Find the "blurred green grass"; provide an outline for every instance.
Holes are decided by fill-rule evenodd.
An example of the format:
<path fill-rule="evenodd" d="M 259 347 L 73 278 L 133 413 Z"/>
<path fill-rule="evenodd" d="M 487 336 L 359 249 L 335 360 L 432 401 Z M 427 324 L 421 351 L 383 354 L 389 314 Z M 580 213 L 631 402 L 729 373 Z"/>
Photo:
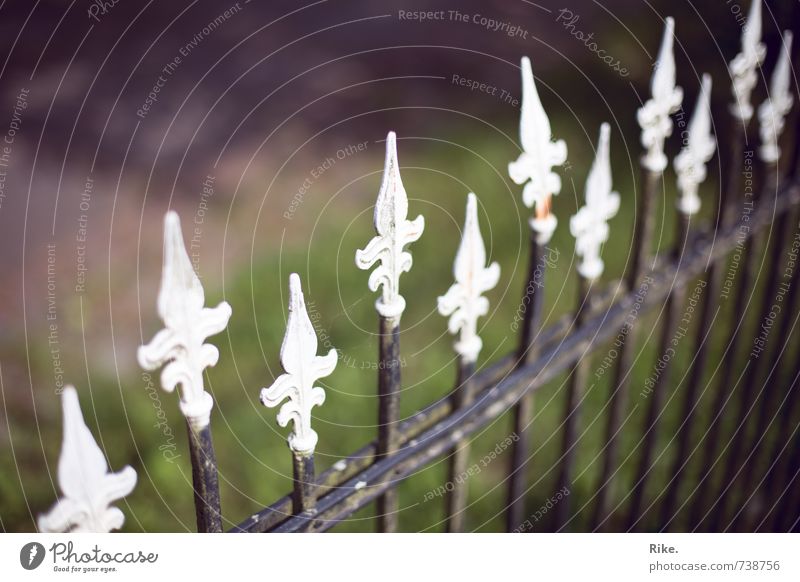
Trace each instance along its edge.
<path fill-rule="evenodd" d="M 263 409 L 257 394 L 281 372 L 278 357 L 285 326 L 288 273 L 299 271 L 318 335 L 329 338 L 342 356 L 335 372 L 321 382 L 328 392 L 325 404 L 315 410 L 314 426 L 320 437 L 316 455 L 318 472 L 359 448 L 376 435 L 376 319 L 373 294 L 367 290 L 367 273 L 355 268 L 352 255 L 372 237 L 371 210 L 380 180 L 381 143 L 373 149 L 375 172 L 345 186 L 334 202 L 323 196 L 307 197 L 300 211 L 318 220 L 312 232 L 284 246 L 280 255 L 268 249 L 258 253 L 252 265 L 226 279 L 224 287 L 204 279 L 209 306 L 225 298 L 235 309 L 227 332 L 211 340 L 221 349 L 220 364 L 207 372 L 208 386 L 216 402 L 212 425 L 220 472 L 223 513 L 229 528 L 291 490 L 291 460 L 285 439 L 287 430 L 275 426 L 275 410 Z M 424 214 L 427 226 L 421 239 L 411 246 L 414 268 L 402 277 L 401 291 L 407 302 L 402 334 L 403 384 L 401 416 L 405 418 L 448 393 L 455 381 L 455 362 L 445 320 L 435 312 L 436 300 L 452 283 L 451 265 L 456 251 L 468 190 L 478 194 L 481 227 L 490 259 L 501 263 L 501 284 L 487 294 L 493 309 L 480 323 L 484 345 L 480 365 L 513 351 L 518 335 L 511 327 L 525 283 L 527 255 L 527 210 L 520 206 L 520 189 L 505 178 L 505 165 L 519 153 L 511 141 L 500 133 L 477 134 L 473 130 L 446 142 L 419 138 L 399 141 L 403 179 L 410 198 L 409 218 Z M 139 486 L 121 505 L 127 516 L 126 531 L 178 531 L 194 529 L 194 512 L 185 432 L 175 396 L 157 392 L 174 437 L 176 462 L 167 461 L 162 451 L 172 443 L 154 423 L 156 402 L 147 396 L 141 376 L 118 381 L 95 375 L 81 402 L 87 421 L 115 469 L 129 462 L 139 471 Z M 43 455 L 54 469 L 61 441 L 59 421 L 37 423 L 41 437 L 32 435 L 29 419 L 11 417 L 9 422 L 15 453 L 0 460 L 0 513 L 6 530 L 31 530 L 31 516 L 46 509 L 54 499 L 54 474 L 48 475 L 41 461 Z M 543 316 L 545 325 L 574 310 L 577 288 L 573 242 L 567 222 L 579 205 L 595 137 L 572 132 L 567 135 L 570 157 L 561 194 L 553 205 L 560 224 L 551 245 L 560 257 L 548 271 Z M 555 491 L 568 375 L 563 374 L 537 392 L 527 476 L 531 487 L 526 498 L 526 514 L 533 514 Z M 598 480 L 611 372 L 591 383 L 582 408 L 571 503 L 579 513 L 571 528 L 585 530 Z M 633 478 L 647 402 L 639 394 L 658 357 L 658 330 L 662 307 L 638 320 L 635 340 L 638 356 L 632 374 L 628 422 L 621 433 L 621 467 L 612 496 L 622 501 Z M 611 238 L 603 250 L 607 282 L 622 276 L 630 254 L 635 207 L 632 191 L 638 178 L 636 167 L 611 137 L 615 188 L 622 193 L 622 207 L 611 223 Z M 509 457 L 507 450 L 467 482 L 470 494 L 466 525 L 469 531 L 502 531 Z M 446 481 L 446 459 L 439 459 L 400 485 L 401 531 L 441 531 L 445 514 L 440 499 L 425 501 L 425 494 Z M 681 391 L 673 388 L 694 355 L 693 329 L 679 346 L 660 431 L 649 499 L 667 483 L 671 449 L 668 444 L 680 422 Z M 660 249 L 669 249 L 673 238 L 675 187 L 671 169 L 657 198 L 655 239 Z M 472 438 L 472 462 L 477 461 L 512 432 L 511 416 L 507 413 Z M 336 531 L 374 531 L 373 508 L 368 506 L 337 527 Z M 705 387 L 725 347 L 718 337 L 712 343 Z M 697 422 L 703 431 L 710 415 L 710 388 L 703 394 Z M 46 345 L 32 354 L 32 369 L 47 367 Z M 722 324 L 735 320 L 731 301 L 723 305 Z M 717 186 L 712 177 L 704 187 L 704 196 L 714 200 Z M 599 345 L 592 357 L 593 371 L 608 348 Z M 699 220 L 707 222 L 716 205 L 706 202 Z M 697 459 L 689 466 L 688 483 L 697 480 Z M 733 419 L 726 415 L 723 430 L 729 430 Z M 319 352 L 329 348 L 322 340 Z"/>

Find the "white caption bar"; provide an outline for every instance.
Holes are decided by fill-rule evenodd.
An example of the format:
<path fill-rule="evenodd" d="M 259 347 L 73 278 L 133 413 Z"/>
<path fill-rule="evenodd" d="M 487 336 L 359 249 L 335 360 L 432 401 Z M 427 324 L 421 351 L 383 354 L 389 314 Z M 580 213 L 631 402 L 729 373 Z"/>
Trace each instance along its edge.
<path fill-rule="evenodd" d="M 366 579 L 389 582 L 415 580 L 576 580 L 580 575 L 592 580 L 634 581 L 799 580 L 798 537 L 784 534 L 488 534 L 464 535 L 426 534 L 397 534 L 388 539 L 385 534 L 300 534 L 267 535 L 227 534 L 205 535 L 193 534 L 5 534 L 0 537 L 0 580 L 45 580 L 84 579 L 126 581 L 185 579 L 189 576 L 199 580 L 226 579 L 323 579 L 332 581 Z"/>

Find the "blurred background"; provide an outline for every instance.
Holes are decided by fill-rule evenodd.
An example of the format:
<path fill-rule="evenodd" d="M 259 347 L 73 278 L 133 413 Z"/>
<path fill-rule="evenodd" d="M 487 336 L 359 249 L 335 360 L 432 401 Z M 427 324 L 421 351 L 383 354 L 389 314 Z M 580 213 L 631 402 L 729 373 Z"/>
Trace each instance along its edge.
<path fill-rule="evenodd" d="M 407 303 L 402 332 L 403 418 L 446 395 L 455 381 L 455 364 L 445 319 L 436 313 L 436 298 L 448 289 L 468 191 L 476 192 L 488 255 L 502 266 L 501 283 L 488 294 L 493 310 L 482 321 L 483 364 L 513 350 L 518 337 L 512 326 L 526 277 L 528 212 L 506 166 L 519 155 L 520 56 L 529 55 L 555 138 L 566 139 L 569 155 L 554 208 L 560 224 L 551 245 L 558 257 L 548 268 L 544 319 L 549 323 L 575 308 L 576 272 L 568 220 L 582 202 L 583 187 L 601 122 L 610 122 L 614 186 L 623 200 L 604 253 L 607 281 L 621 276 L 630 257 L 640 143 L 634 112 L 649 95 L 649 82 L 666 16 L 675 16 L 677 75 L 685 99 L 666 153 L 676 155 L 705 71 L 713 76 L 712 108 L 717 120 L 726 119 L 731 85 L 726 65 L 737 53 L 747 2 L 524 0 L 504 2 L 344 1 L 94 1 L 11 0 L 0 4 L 0 133 L 4 135 L 0 205 L 0 529 L 27 532 L 58 497 L 56 474 L 61 438 L 60 388 L 75 384 L 87 422 L 114 471 L 129 463 L 139 472 L 139 485 L 122 503 L 126 531 L 187 531 L 195 528 L 185 430 L 176 396 L 151 389 L 158 375 L 145 376 L 135 363 L 136 348 L 163 326 L 156 316 L 164 212 L 171 207 L 180 213 L 188 251 L 205 287 L 208 306 L 226 299 L 234 308 L 228 331 L 210 340 L 221 349 L 220 363 L 206 375 L 216 403 L 212 419 L 227 528 L 291 491 L 291 462 L 285 434 L 257 398 L 281 371 L 277 353 L 285 330 L 288 273 L 299 272 L 322 351 L 335 346 L 342 356 L 335 372 L 323 381 L 328 400 L 314 411 L 319 471 L 375 438 L 377 319 L 366 273 L 354 267 L 354 253 L 370 239 L 387 131 L 396 130 L 402 175 L 410 200 L 410 217 L 425 215 L 426 232 L 411 248 L 415 265 L 400 283 Z M 538 395 L 529 479 L 531 513 L 553 494 L 565 382 L 560 377 Z M 440 501 L 425 501 L 425 494 L 445 481 L 446 461 L 439 460 L 400 486 L 401 531 L 441 531 L 444 510 Z M 467 530 L 502 531 L 507 453 L 470 479 Z M 596 486 L 603 426 L 599 415 L 610 391 L 603 379 L 587 395 L 574 492 L 583 497 Z M 663 250 L 671 243 L 675 196 L 674 174 L 669 168 L 657 201 L 656 239 Z M 763 13 L 768 73 L 774 64 L 781 23 L 788 23 L 791 3 L 768 2 Z M 512 418 L 506 414 L 474 438 L 476 459 L 510 434 Z M 714 156 L 702 192 L 701 222 L 714 215 L 720 174 L 719 157 Z M 645 382 L 657 349 L 644 332 L 633 385 Z M 645 408 L 639 407 L 623 437 L 623 458 L 638 445 Z M 341 531 L 373 531 L 369 507 L 336 528 Z M 766 92 L 764 77 L 753 95 L 757 104 Z M 665 415 L 677 415 L 678 402 L 670 399 Z M 420 20 L 418 11 L 435 11 L 437 18 Z M 652 330 L 659 309 L 641 327 Z"/>

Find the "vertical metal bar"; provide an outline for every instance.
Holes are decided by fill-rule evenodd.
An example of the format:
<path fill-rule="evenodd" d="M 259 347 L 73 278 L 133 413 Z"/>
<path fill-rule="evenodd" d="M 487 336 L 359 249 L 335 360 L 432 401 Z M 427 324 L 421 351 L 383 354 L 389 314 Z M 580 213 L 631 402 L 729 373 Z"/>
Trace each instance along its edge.
<path fill-rule="evenodd" d="M 785 452 L 789 457 L 786 463 L 785 477 L 781 482 L 786 492 L 777 514 L 779 518 L 777 532 L 797 532 L 800 525 L 800 489 L 800 446 L 795 442 L 794 446 L 789 446 Z M 793 434 L 796 441 L 800 433 L 800 426 L 795 421 Z"/>
<path fill-rule="evenodd" d="M 544 247 L 537 242 L 537 236 L 536 232 L 531 232 L 530 241 L 530 253 L 526 286 L 522 300 L 522 307 L 524 308 L 523 319 L 517 356 L 520 365 L 530 362 L 536 357 L 536 347 L 533 341 L 540 330 L 541 312 L 544 282 Z"/>
<path fill-rule="evenodd" d="M 778 234 L 774 241 L 770 256 L 771 274 L 769 285 L 763 295 L 759 321 L 764 322 L 768 317 L 775 299 L 770 290 L 778 288 L 781 283 L 788 287 L 783 305 L 785 310 L 780 322 L 777 337 L 768 337 L 763 351 L 755 364 L 748 367 L 745 385 L 757 385 L 762 387 L 762 395 L 757 413 L 755 434 L 748 452 L 749 466 L 743 470 L 743 485 L 734 489 L 733 493 L 741 491 L 745 500 L 753 486 L 755 478 L 760 475 L 761 452 L 766 444 L 765 438 L 758 445 L 756 440 L 767 434 L 771 414 L 775 409 L 778 392 L 778 382 L 770 380 L 770 367 L 779 374 L 782 353 L 775 359 L 775 351 L 780 350 L 790 335 L 791 307 L 796 301 L 798 284 L 794 281 L 794 269 L 780 271 L 784 265 L 783 252 L 791 253 L 793 232 L 797 230 L 797 209 L 793 206 L 780 215 L 776 230 Z M 766 192 L 778 191 L 778 181 L 788 175 L 796 174 L 800 159 L 797 134 L 800 129 L 797 124 L 800 120 L 796 106 L 788 115 L 796 132 L 784 135 L 784 142 L 792 142 L 781 147 L 778 160 L 772 164 L 767 164 L 765 172 L 767 183 Z M 746 518 L 744 510 L 735 518 L 734 529 L 741 529 Z M 793 44 L 794 59 L 800 52 L 798 45 Z M 793 146 L 794 152 L 790 156 L 785 155 Z M 794 159 L 794 166 L 791 161 L 783 163 L 786 159 Z M 800 13 L 800 8 L 795 7 L 795 12 Z"/>
<path fill-rule="evenodd" d="M 598 484 L 593 521 L 593 528 L 610 529 L 610 524 L 607 519 L 610 510 L 613 475 L 617 469 L 619 443 L 618 438 L 624 413 L 628 403 L 630 376 L 634 353 L 632 347 L 634 327 L 630 327 L 620 334 L 620 343 L 617 362 L 615 367 L 614 388 L 610 398 L 610 408 L 605 433 L 606 449 L 603 457 L 601 476 Z M 636 288 L 647 269 L 654 222 L 652 208 L 656 190 L 660 181 L 662 173 L 643 169 L 642 178 L 643 183 L 640 193 L 640 201 L 636 219 L 633 242 L 634 256 L 627 278 L 628 289 L 632 291 Z"/>
<path fill-rule="evenodd" d="M 665 387 L 669 385 L 671 365 L 667 363 L 653 384 L 645 425 L 644 444 L 632 490 L 628 521 L 628 529 L 636 526 L 642 516 L 641 511 L 651 466 L 653 453 L 657 440 L 658 422 L 664 406 L 665 396 Z M 681 317 L 680 308 L 683 304 L 686 290 L 682 287 L 674 287 L 668 295 L 658 354 L 662 356 L 666 353 L 677 334 Z M 672 253 L 675 260 L 679 260 L 689 234 L 689 221 L 687 216 L 678 211 L 676 222 L 676 239 Z"/>
<path fill-rule="evenodd" d="M 751 399 L 753 406 L 758 401 L 755 432 L 749 442 L 745 444 L 747 453 L 742 457 L 747 465 L 746 470 L 743 466 L 736 482 L 732 484 L 728 495 L 729 501 L 728 506 L 733 510 L 737 496 L 744 504 L 750 495 L 754 480 L 758 473 L 758 458 L 760 446 L 757 441 L 768 431 L 769 412 L 775 395 L 774 383 L 760 383 L 760 379 L 764 376 L 768 361 L 767 356 L 769 346 L 774 344 L 768 335 L 764 340 L 765 344 L 761 356 L 756 359 L 751 356 L 743 381 L 745 389 L 753 393 Z M 763 290 L 761 305 L 756 322 L 760 325 L 768 319 L 774 303 L 776 291 L 781 284 L 781 270 L 783 266 L 783 251 L 791 235 L 790 220 L 792 213 L 788 211 L 781 214 L 775 229 L 777 233 L 770 249 L 764 248 L 765 253 L 770 250 L 770 272 Z M 768 180 L 765 192 L 775 191 L 778 185 L 773 176 L 777 169 L 774 164 L 767 164 L 765 171 Z M 740 527 L 747 516 L 744 510 L 737 513 L 733 523 L 734 531 Z M 749 416 L 740 431 L 746 432 Z M 787 297 L 791 297 L 791 287 L 785 290 Z M 759 394 L 754 394 L 759 385 Z M 790 319 L 784 316 L 783 321 Z"/>
<path fill-rule="evenodd" d="M 449 460 L 449 482 L 453 484 L 453 489 L 445 494 L 446 515 L 446 530 L 451 533 L 463 532 L 465 517 L 465 511 L 468 489 L 466 481 L 460 482 L 459 478 L 466 474 L 470 451 L 469 439 L 462 439 L 457 443 Z M 467 406 L 472 403 L 474 396 L 471 379 L 475 371 L 475 362 L 460 357 L 458 363 L 458 375 L 456 388 L 451 396 L 454 410 Z"/>
<path fill-rule="evenodd" d="M 789 483 L 798 466 L 792 466 L 791 449 L 799 449 L 800 445 L 791 443 L 792 427 L 800 407 L 800 358 L 795 357 L 795 361 L 788 379 L 787 396 L 781 413 L 773 452 L 770 456 L 774 463 L 767 475 L 765 486 L 767 493 L 767 499 L 773 500 L 778 498 L 785 486 Z M 773 514 L 772 527 L 773 531 L 785 531 L 784 515 L 787 508 L 785 503 L 781 503 Z M 791 311 L 794 320 L 793 324 L 797 323 L 797 314 L 800 308 L 796 301 Z M 787 343 L 792 340 L 790 332 L 785 339 Z M 800 281 L 795 280 L 796 284 L 800 285 Z M 774 382 L 780 382 L 777 377 Z M 794 439 L 798 438 L 797 432 Z"/>
<path fill-rule="evenodd" d="M 293 513 L 313 515 L 316 505 L 316 490 L 315 477 L 314 454 L 313 453 L 304 454 L 293 451 L 293 476 L 294 480 L 293 493 Z"/>
<path fill-rule="evenodd" d="M 572 476 L 577 427 L 580 414 L 580 402 L 584 394 L 589 370 L 590 358 L 588 352 L 582 358 L 575 363 L 571 371 L 566 401 L 560 470 L 558 480 L 560 490 L 572 488 Z M 579 282 L 578 301 L 575 316 L 576 325 L 581 326 L 589 309 L 591 282 L 582 276 L 578 275 Z M 555 524 L 555 530 L 562 530 L 570 517 L 569 497 L 567 496 L 556 505 Z"/>
<path fill-rule="evenodd" d="M 670 474 L 672 478 L 661 505 L 661 517 L 660 522 L 664 528 L 671 520 L 674 513 L 677 499 L 677 494 L 683 479 L 685 469 L 688 464 L 689 451 L 695 411 L 698 403 L 698 393 L 699 381 L 690 381 L 687 387 L 680 416 L 681 424 L 678 429 L 677 436 L 677 448 Z M 707 299 L 702 302 L 700 318 L 701 328 L 710 326 L 713 318 L 713 313 L 711 301 Z M 716 289 L 708 289 L 706 295 L 716 294 Z M 686 236 L 688 237 L 688 222 L 684 227 Z"/>
<path fill-rule="evenodd" d="M 200 429 L 194 429 L 187 423 L 189 438 L 189 446 L 191 462 L 197 525 L 198 532 L 205 533 L 217 533 L 222 532 L 222 527 L 217 465 L 209 424 Z"/>
<path fill-rule="evenodd" d="M 736 291 L 734 317 L 738 317 L 740 321 L 731 321 L 728 338 L 724 345 L 728 346 L 727 361 L 722 367 L 722 372 L 717 390 L 718 400 L 720 407 L 713 410 L 722 411 L 725 400 L 729 399 L 733 406 L 737 406 L 735 416 L 734 431 L 727 454 L 718 450 L 723 441 L 718 430 L 709 447 L 709 453 L 715 458 L 719 455 L 728 459 L 723 462 L 723 477 L 716 494 L 711 497 L 718 500 L 715 508 L 709 516 L 709 527 L 711 531 L 718 531 L 727 513 L 729 500 L 734 499 L 732 485 L 736 475 L 741 469 L 741 455 L 745 442 L 747 420 L 754 401 L 754 385 L 750 383 L 737 388 L 733 380 L 741 341 L 744 336 L 739 330 L 744 327 L 748 311 L 747 306 L 755 285 L 756 256 L 761 245 L 761 233 L 745 240 L 743 247 L 744 261 L 744 270 Z M 734 396 L 739 391 L 738 403 Z M 763 195 L 759 195 L 759 200 L 763 199 Z"/>
<path fill-rule="evenodd" d="M 397 319 L 380 316 L 379 367 L 378 395 L 379 399 L 379 417 L 377 457 L 379 459 L 396 452 L 399 446 L 398 424 L 399 420 L 400 368 L 399 322 Z M 394 488 L 390 488 L 377 501 L 377 519 L 379 532 L 396 532 L 398 523 L 398 506 L 397 493 Z"/>
<path fill-rule="evenodd" d="M 687 393 L 696 393 L 703 378 L 708 358 L 708 343 L 704 340 L 710 336 L 711 327 L 719 308 L 713 309 L 712 301 L 718 297 L 722 283 L 722 277 L 726 264 L 723 258 L 711 263 L 708 279 L 708 291 L 704 296 L 702 306 L 703 318 L 696 337 L 695 348 L 696 355 L 690 373 L 687 386 Z M 740 120 L 733 118 L 732 129 L 733 136 L 729 141 L 728 171 L 725 175 L 726 183 L 721 190 L 721 196 L 718 208 L 716 230 L 726 227 L 732 223 L 735 215 L 732 201 L 737 199 L 740 180 L 740 162 L 744 152 L 743 145 L 746 130 Z M 704 515 L 713 466 L 716 460 L 710 451 L 715 446 L 712 442 L 702 448 L 703 453 L 700 467 L 707 472 L 700 476 L 700 481 L 690 508 L 690 527 L 698 527 Z M 717 437 L 718 421 L 721 415 L 721 408 L 725 400 L 725 394 L 719 390 L 711 410 L 716 416 L 711 421 L 707 437 L 713 442 Z"/>
<path fill-rule="evenodd" d="M 511 465 L 509 474 L 508 501 L 506 515 L 506 531 L 513 531 L 524 519 L 524 500 L 525 478 L 530 451 L 530 426 L 533 417 L 534 401 L 533 393 L 525 393 L 513 409 L 513 419 L 514 431 L 519 437 L 511 447 Z M 522 366 L 534 359 L 537 349 L 534 339 L 539 330 L 544 284 L 544 248 L 536 241 L 536 232 L 531 232 L 530 245 L 530 254 L 526 286 L 522 301 L 524 309 L 523 322 L 517 356 L 517 365 Z"/>

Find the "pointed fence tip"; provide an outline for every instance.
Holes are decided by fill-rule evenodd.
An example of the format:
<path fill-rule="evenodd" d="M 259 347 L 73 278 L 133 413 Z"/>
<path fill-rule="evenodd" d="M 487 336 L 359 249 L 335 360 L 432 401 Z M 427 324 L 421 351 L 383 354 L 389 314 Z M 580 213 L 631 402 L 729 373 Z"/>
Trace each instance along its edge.
<path fill-rule="evenodd" d="M 710 97 L 712 84 L 710 75 L 706 73 L 702 77 L 700 92 L 696 101 L 695 108 L 689 123 L 687 137 L 684 147 L 674 159 L 673 164 L 677 177 L 678 187 L 680 195 L 677 201 L 677 207 L 684 216 L 692 216 L 700 210 L 701 201 L 698 195 L 699 186 L 706 178 L 706 165 L 713 155 L 716 149 L 716 141 L 711 129 Z"/>
<path fill-rule="evenodd" d="M 791 71 L 790 56 L 793 37 L 791 31 L 786 30 L 783 35 L 783 42 L 780 48 L 780 52 L 771 76 L 767 98 L 761 104 L 758 109 L 759 130 L 761 143 L 759 150 L 759 157 L 768 164 L 774 164 L 778 162 L 781 154 L 779 140 L 784 128 L 786 117 L 791 109 L 794 99 L 791 89 Z"/>
<path fill-rule="evenodd" d="M 486 253 L 478 222 L 477 211 L 477 196 L 473 193 L 469 193 L 467 199 L 465 222 L 460 243 L 453 266 L 455 282 L 443 296 L 438 297 L 437 306 L 439 313 L 445 317 L 449 316 L 448 329 L 451 334 L 459 333 L 459 338 L 454 345 L 455 351 L 467 362 L 476 362 L 483 343 L 477 333 L 477 319 L 489 312 L 489 301 L 481 294 L 494 288 L 499 281 L 500 273 L 499 264 L 495 262 L 486 267 Z"/>
<path fill-rule="evenodd" d="M 164 216 L 164 241 L 162 275 L 157 301 L 157 311 L 165 327 L 148 344 L 138 348 L 137 357 L 140 366 L 146 370 L 154 370 L 162 366 L 161 385 L 166 392 L 173 392 L 177 386 L 181 385 L 180 404 L 181 410 L 193 430 L 200 430 L 209 424 L 213 401 L 211 395 L 204 390 L 203 370 L 217 363 L 219 352 L 215 346 L 203 343 L 205 339 L 224 330 L 232 313 L 230 305 L 224 301 L 214 308 L 204 308 L 205 293 L 187 252 L 177 213 L 170 209 Z"/>
<path fill-rule="evenodd" d="M 61 532 L 85 532 L 106 533 L 124 525 L 124 514 L 111 504 L 129 494 L 135 487 L 137 480 L 136 471 L 128 465 L 116 473 L 110 473 L 105 456 L 85 423 L 76 389 L 71 385 L 66 385 L 61 394 L 63 425 L 62 445 L 58 463 L 58 482 L 62 495 L 48 513 L 39 516 L 37 522 L 38 529 L 42 532 L 56 533 Z"/>
<path fill-rule="evenodd" d="M 399 292 L 399 279 L 401 274 L 410 270 L 413 262 L 411 254 L 405 250 L 405 246 L 419 239 L 424 229 L 424 218 L 420 215 L 412 221 L 407 220 L 408 210 L 408 197 L 401 179 L 397 154 L 395 133 L 391 130 L 387 135 L 385 166 L 374 210 L 374 226 L 376 234 L 363 249 L 356 250 L 355 261 L 358 268 L 364 270 L 370 270 L 377 262 L 381 264 L 370 273 L 368 284 L 371 291 L 381 290 L 381 295 L 376 301 L 375 306 L 380 316 L 398 322 L 405 307 L 405 301 Z"/>
<path fill-rule="evenodd" d="M 576 253 L 582 258 L 577 268 L 579 274 L 586 280 L 594 280 L 602 275 L 605 266 L 600 255 L 601 246 L 608 240 L 609 232 L 608 221 L 617 214 L 620 203 L 620 198 L 617 192 L 612 191 L 612 181 L 610 161 L 610 125 L 604 122 L 600 128 L 595 158 L 586 181 L 585 192 L 585 204 L 570 220 L 570 230 L 576 241 Z"/>
<path fill-rule="evenodd" d="M 279 376 L 270 387 L 260 389 L 260 400 L 264 406 L 271 408 L 281 406 L 276 420 L 280 426 L 286 427 L 291 420 L 294 429 L 288 438 L 289 447 L 297 454 L 308 455 L 313 454 L 319 436 L 311 427 L 311 411 L 313 407 L 323 404 L 325 400 L 325 390 L 313 385 L 318 379 L 330 375 L 335 368 L 338 358 L 336 350 L 331 348 L 326 356 L 317 356 L 318 341 L 315 330 L 306 310 L 299 275 L 293 272 L 289 278 L 289 314 L 284 338 L 280 351 L 280 360 L 285 373 Z"/>

